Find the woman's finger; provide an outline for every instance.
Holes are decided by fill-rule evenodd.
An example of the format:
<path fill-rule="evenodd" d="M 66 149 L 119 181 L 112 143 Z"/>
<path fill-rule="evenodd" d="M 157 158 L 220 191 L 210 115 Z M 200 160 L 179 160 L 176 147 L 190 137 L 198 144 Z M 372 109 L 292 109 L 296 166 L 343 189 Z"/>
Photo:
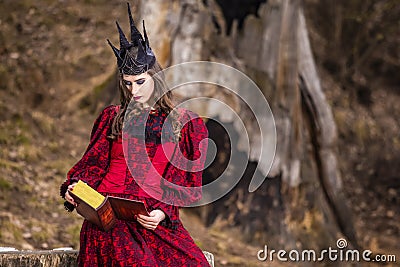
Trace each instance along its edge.
<path fill-rule="evenodd" d="M 139 218 L 136 220 L 142 224 L 154 226 L 155 226 L 159 223 L 149 221 L 143 220 Z"/>
<path fill-rule="evenodd" d="M 144 227 L 148 229 L 154 230 L 156 228 L 158 224 L 156 223 L 150 223 L 138 218 L 138 220 L 137 221 Z"/>
<path fill-rule="evenodd" d="M 67 191 L 65 195 L 65 199 L 70 203 L 76 206 L 77 206 L 76 202 L 74 200 L 71 196 L 68 191 Z"/>
<path fill-rule="evenodd" d="M 159 220 L 155 217 L 148 216 L 140 214 L 139 213 L 138 218 L 139 218 L 145 221 L 149 222 L 153 222 L 157 223 L 158 221 Z"/>
<path fill-rule="evenodd" d="M 144 228 L 153 230 L 156 229 L 156 226 L 144 224 L 141 223 L 141 224 Z"/>

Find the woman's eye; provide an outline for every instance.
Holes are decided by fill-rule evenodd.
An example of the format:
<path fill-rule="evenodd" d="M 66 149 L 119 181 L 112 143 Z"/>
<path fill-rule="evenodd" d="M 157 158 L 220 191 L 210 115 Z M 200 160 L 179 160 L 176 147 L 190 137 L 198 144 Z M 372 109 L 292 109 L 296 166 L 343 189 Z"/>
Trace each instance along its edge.
<path fill-rule="evenodd" d="M 137 79 L 136 84 L 140 85 L 144 83 L 146 81 L 143 79 L 139 80 L 138 81 Z"/>
<path fill-rule="evenodd" d="M 124 84 L 127 86 L 131 86 L 132 84 L 132 82 L 128 81 L 124 81 Z"/>

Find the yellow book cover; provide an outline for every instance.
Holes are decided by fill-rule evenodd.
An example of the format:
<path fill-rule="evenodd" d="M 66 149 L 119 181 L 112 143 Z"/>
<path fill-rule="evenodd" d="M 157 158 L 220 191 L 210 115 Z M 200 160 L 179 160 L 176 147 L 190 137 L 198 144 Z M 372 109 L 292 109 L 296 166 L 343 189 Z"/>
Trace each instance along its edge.
<path fill-rule="evenodd" d="M 104 201 L 105 197 L 92 188 L 88 185 L 80 180 L 78 182 L 73 189 L 72 193 L 86 203 L 95 209 L 97 209 Z"/>

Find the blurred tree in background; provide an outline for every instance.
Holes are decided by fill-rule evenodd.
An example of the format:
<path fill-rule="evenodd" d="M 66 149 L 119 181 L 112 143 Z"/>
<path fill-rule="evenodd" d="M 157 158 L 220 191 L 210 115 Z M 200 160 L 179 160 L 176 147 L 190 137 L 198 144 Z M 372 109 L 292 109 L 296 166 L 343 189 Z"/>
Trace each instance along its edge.
<path fill-rule="evenodd" d="M 348 90 L 353 90 L 355 95 L 362 104 L 368 105 L 371 101 L 371 87 L 378 83 L 393 87 L 400 85 L 400 50 L 399 46 L 400 30 L 400 3 L 396 0 L 382 0 L 378 1 L 368 0 L 364 1 L 358 0 L 344 1 L 346 0 L 332 1 L 327 0 L 315 1 L 306 1 L 309 21 L 315 31 L 325 39 L 322 45 L 321 52 L 325 56 L 317 59 L 322 65 L 327 70 Z"/>

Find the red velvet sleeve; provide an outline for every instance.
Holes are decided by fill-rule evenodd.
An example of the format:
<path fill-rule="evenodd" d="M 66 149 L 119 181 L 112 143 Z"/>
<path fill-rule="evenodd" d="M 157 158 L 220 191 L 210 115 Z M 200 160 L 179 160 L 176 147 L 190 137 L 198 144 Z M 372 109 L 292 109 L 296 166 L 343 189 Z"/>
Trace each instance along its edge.
<path fill-rule="evenodd" d="M 95 121 L 91 132 L 89 144 L 81 159 L 68 171 L 66 181 L 61 185 L 60 192 L 61 197 L 65 198 L 65 194 L 69 185 L 80 180 L 85 182 L 92 187 L 95 188 L 99 185 L 107 170 L 109 162 L 109 157 L 111 142 L 107 137 L 114 117 L 117 111 L 118 106 L 107 106 L 101 113 Z"/>
<path fill-rule="evenodd" d="M 184 125 L 181 131 L 181 139 L 179 143 L 179 151 L 175 152 L 172 160 L 175 166 L 171 164 L 168 166 L 164 174 L 164 178 L 161 182 L 161 186 L 163 191 L 162 201 L 158 201 L 152 205 L 151 209 L 162 209 L 168 218 L 163 222 L 166 227 L 173 228 L 179 221 L 179 216 L 178 207 L 188 206 L 201 199 L 202 195 L 201 187 L 202 183 L 202 174 L 206 156 L 208 131 L 202 119 L 196 114 L 190 111 L 186 111 L 183 120 Z"/>

